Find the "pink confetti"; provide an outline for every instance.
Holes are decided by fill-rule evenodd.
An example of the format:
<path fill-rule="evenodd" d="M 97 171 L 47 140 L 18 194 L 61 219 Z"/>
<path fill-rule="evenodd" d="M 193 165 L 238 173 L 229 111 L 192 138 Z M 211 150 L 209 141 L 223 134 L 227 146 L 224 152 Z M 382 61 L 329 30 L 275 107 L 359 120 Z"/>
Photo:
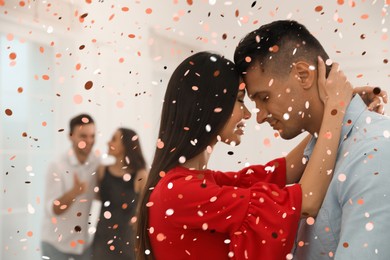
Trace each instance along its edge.
<path fill-rule="evenodd" d="M 78 148 L 83 149 L 86 147 L 86 142 L 84 141 L 80 141 L 78 144 Z"/>
<path fill-rule="evenodd" d="M 122 101 L 118 101 L 117 100 L 116 105 L 118 108 L 123 108 L 124 106 L 124 102 Z"/>
<path fill-rule="evenodd" d="M 78 95 L 74 95 L 73 100 L 75 104 L 81 104 L 83 101 L 83 97 L 81 95 L 77 94 Z"/>

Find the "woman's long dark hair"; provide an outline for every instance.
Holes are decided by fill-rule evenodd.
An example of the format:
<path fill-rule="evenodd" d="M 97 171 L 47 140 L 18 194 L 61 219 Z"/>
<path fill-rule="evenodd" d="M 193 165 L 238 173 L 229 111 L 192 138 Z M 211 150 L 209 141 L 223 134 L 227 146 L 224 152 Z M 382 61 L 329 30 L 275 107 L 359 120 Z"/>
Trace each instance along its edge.
<path fill-rule="evenodd" d="M 189 160 L 202 152 L 215 141 L 218 135 L 230 117 L 237 97 L 239 82 L 239 76 L 233 62 L 217 54 L 206 52 L 199 52 L 185 59 L 175 70 L 169 81 L 165 95 L 161 118 L 158 143 L 143 196 L 140 202 L 140 207 L 138 215 L 137 239 L 136 246 L 138 260 L 155 259 L 148 235 L 149 229 L 149 218 L 147 204 L 153 189 L 161 178 L 159 173 L 168 171 L 179 164 L 179 157 Z"/>
<path fill-rule="evenodd" d="M 120 131 L 121 135 L 121 140 L 123 145 L 125 149 L 125 152 L 124 163 L 132 173 L 136 173 L 140 170 L 146 168 L 146 164 L 142 151 L 139 140 L 139 138 L 136 132 L 130 129 L 126 128 L 119 128 L 118 131 Z"/>

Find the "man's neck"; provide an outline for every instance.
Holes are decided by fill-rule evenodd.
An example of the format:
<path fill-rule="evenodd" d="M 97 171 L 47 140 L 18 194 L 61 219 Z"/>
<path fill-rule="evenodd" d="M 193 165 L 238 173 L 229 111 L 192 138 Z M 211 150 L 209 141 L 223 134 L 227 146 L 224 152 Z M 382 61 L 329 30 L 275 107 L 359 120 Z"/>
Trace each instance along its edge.
<path fill-rule="evenodd" d="M 324 113 L 324 106 L 322 102 L 320 100 L 319 102 L 311 107 L 310 116 L 308 123 L 305 130 L 311 134 L 312 135 L 317 135 L 319 132 L 321 128 L 322 121 Z"/>
<path fill-rule="evenodd" d="M 75 153 L 77 159 L 80 164 L 83 164 L 87 161 L 88 155 L 83 154 L 79 153 Z"/>

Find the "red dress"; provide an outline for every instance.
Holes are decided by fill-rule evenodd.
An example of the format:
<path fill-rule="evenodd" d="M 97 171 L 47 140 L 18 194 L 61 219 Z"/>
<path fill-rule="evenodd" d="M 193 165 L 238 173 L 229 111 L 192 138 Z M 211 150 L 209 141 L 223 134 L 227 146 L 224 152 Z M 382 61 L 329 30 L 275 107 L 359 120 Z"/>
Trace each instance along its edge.
<path fill-rule="evenodd" d="M 286 180 L 286 163 L 284 158 L 279 158 L 264 165 L 250 166 L 238 172 L 220 172 L 208 170 L 201 171 L 178 167 L 171 170 L 161 179 L 152 192 L 148 205 L 149 209 L 149 235 L 154 255 L 157 260 L 164 259 L 199 259 L 203 260 L 214 259 L 251 259 L 274 260 L 285 259 L 292 247 L 300 217 L 302 194 L 300 185 L 285 186 Z"/>

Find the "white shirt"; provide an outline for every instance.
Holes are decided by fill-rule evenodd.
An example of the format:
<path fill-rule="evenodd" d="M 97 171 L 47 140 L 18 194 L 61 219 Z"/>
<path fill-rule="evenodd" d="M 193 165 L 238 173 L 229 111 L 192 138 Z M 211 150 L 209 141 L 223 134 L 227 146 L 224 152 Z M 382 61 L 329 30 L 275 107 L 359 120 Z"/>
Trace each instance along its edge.
<path fill-rule="evenodd" d="M 68 153 L 63 155 L 60 159 L 49 166 L 46 178 L 45 203 L 44 208 L 42 231 L 42 241 L 49 243 L 60 251 L 65 253 L 80 254 L 90 245 L 88 230 L 89 227 L 88 220 L 92 202 L 95 196 L 94 188 L 97 186 L 97 176 L 96 171 L 99 164 L 99 160 L 92 152 L 85 163 L 81 164 L 77 159 L 73 151 L 72 149 Z M 53 202 L 64 195 L 67 192 L 73 188 L 74 184 L 74 174 L 76 174 L 81 182 L 87 182 L 87 188 L 86 192 L 78 196 L 68 209 L 62 215 L 56 215 L 53 210 Z"/>

